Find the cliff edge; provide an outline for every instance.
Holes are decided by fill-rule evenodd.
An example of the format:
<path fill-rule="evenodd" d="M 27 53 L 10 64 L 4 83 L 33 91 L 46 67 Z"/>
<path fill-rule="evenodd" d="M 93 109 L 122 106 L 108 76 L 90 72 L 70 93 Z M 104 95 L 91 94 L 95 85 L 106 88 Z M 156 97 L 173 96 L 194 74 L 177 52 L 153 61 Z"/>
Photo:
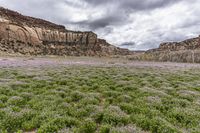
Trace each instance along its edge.
<path fill-rule="evenodd" d="M 200 63 L 200 36 L 198 37 L 197 37 L 189 39 L 179 42 L 167 42 L 160 44 L 160 46 L 159 47 L 155 49 L 151 49 L 141 54 L 137 55 L 133 55 L 130 59 L 135 60 L 139 60 L 156 61 L 160 61 L 179 62 L 196 63 Z"/>
<path fill-rule="evenodd" d="M 127 55 L 133 53 L 126 49 L 122 49 L 109 44 L 104 40 L 98 38 L 96 34 L 90 31 L 88 32 L 72 31 L 67 29 L 66 30 L 64 26 L 55 24 L 45 20 L 40 19 L 27 16 L 24 16 L 17 12 L 6 9 L 0 6 L 0 51 L 8 53 L 18 53 L 26 55 L 58 55 L 63 56 L 61 55 L 78 56 L 99 56 L 122 55 Z"/>

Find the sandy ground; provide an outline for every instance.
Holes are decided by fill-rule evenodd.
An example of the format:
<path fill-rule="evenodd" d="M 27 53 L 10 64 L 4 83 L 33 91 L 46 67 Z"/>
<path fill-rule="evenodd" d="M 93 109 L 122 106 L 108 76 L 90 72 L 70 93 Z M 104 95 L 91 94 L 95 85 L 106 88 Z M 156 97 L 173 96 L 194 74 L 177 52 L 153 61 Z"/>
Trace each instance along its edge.
<path fill-rule="evenodd" d="M 85 66 L 99 66 L 106 67 L 115 66 L 136 67 L 143 68 L 147 67 L 154 68 L 173 69 L 185 69 L 200 68 L 200 64 L 182 63 L 162 62 L 154 62 L 136 61 L 132 61 L 124 59 L 111 58 L 107 58 L 87 57 L 0 57 L 0 68 L 4 68 L 22 67 L 51 67 L 68 66 L 72 65 Z"/>

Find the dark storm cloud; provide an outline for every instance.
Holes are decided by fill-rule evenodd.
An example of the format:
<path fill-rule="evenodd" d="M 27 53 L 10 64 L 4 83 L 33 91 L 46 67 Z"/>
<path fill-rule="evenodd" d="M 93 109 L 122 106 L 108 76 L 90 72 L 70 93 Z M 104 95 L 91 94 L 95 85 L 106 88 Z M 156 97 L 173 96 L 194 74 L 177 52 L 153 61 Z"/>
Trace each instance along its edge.
<path fill-rule="evenodd" d="M 111 5 L 111 9 L 103 16 L 100 17 L 102 18 L 97 18 L 93 20 L 88 20 L 76 23 L 85 27 L 89 27 L 90 29 L 95 30 L 99 28 L 105 28 L 106 26 L 115 25 L 119 26 L 122 25 L 127 24 L 129 21 L 129 15 L 134 11 L 141 11 L 152 10 L 158 8 L 159 8 L 172 4 L 173 4 L 178 2 L 182 0 L 142 0 L 144 1 L 138 0 L 83 0 L 94 7 L 97 6 L 102 6 L 102 9 L 104 9 L 104 6 L 108 6 L 109 8 Z"/>
<path fill-rule="evenodd" d="M 200 34 L 200 17 L 200 0 L 39 0 L 27 0 L 22 2 L 21 0 L 0 0 L 0 5 L 10 9 L 15 10 L 25 15 L 42 18 L 59 24 L 65 25 L 67 29 L 76 30 L 91 30 L 97 33 L 100 37 L 105 39 L 109 42 L 115 45 L 132 49 L 146 49 L 158 47 L 161 42 L 170 41 L 179 41 L 183 40 L 187 38 L 194 37 Z"/>
<path fill-rule="evenodd" d="M 135 46 L 136 44 L 136 43 L 132 41 L 130 42 L 125 42 L 120 45 L 121 46 Z"/>
<path fill-rule="evenodd" d="M 136 47 L 136 43 L 132 41 L 128 42 L 124 42 L 118 46 L 122 47 L 120 48 L 125 48 L 134 49 Z"/>
<path fill-rule="evenodd" d="M 122 16 L 114 15 L 111 14 L 107 16 L 102 16 L 101 18 L 97 18 L 93 20 L 90 20 L 78 22 L 76 24 L 82 25 L 86 27 L 89 27 L 90 29 L 95 30 L 101 28 L 106 28 L 108 26 L 113 26 L 122 25 L 128 22 L 128 16 L 127 18 L 124 17 L 127 15 Z M 127 21 L 124 21 L 126 18 Z"/>
<path fill-rule="evenodd" d="M 113 3 L 115 1 L 113 0 L 83 0 L 86 2 L 93 5 L 100 5 L 108 3 Z M 115 0 L 117 1 L 119 0 Z"/>
<path fill-rule="evenodd" d="M 123 10 L 130 9 L 137 11 L 141 11 L 146 10 L 159 8 L 167 6 L 171 4 L 177 3 L 178 2 L 183 0 L 83 0 L 89 4 L 92 4 L 94 6 L 98 6 L 108 4 L 110 4 L 119 5 L 117 6 L 121 8 L 119 9 L 125 9 Z"/>
<path fill-rule="evenodd" d="M 158 8 L 164 7 L 170 5 L 170 4 L 174 4 L 182 0 L 149 0 L 143 1 L 145 0 L 141 1 L 143 0 L 127 0 L 120 3 L 120 4 L 122 8 L 126 9 L 130 9 L 136 11 L 141 11 L 152 10 Z"/>

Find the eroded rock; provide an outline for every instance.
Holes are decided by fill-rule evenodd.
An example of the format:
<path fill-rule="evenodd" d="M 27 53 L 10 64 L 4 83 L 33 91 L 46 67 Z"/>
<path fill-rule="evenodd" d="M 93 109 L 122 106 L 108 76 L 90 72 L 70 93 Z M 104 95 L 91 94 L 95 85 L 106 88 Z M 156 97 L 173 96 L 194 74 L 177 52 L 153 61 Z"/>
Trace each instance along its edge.
<path fill-rule="evenodd" d="M 109 44 L 104 40 L 98 39 L 97 35 L 92 32 L 88 32 L 72 31 L 68 30 L 63 26 L 59 25 L 40 19 L 24 16 L 18 13 L 4 8 L 0 8 L 0 51 L 11 53 L 16 53 L 32 55 L 59 55 L 82 56 L 101 56 L 118 55 L 122 55 L 131 54 L 130 50 L 118 48 Z"/>
<path fill-rule="evenodd" d="M 172 42 L 162 43 L 159 47 L 159 48 L 149 50 L 144 53 L 143 53 L 136 57 L 137 56 L 134 56 L 130 59 L 135 60 L 133 59 L 140 60 L 157 61 L 163 61 L 180 62 L 196 63 L 200 63 L 200 36 L 195 38 L 184 40 L 186 41 L 178 42 Z"/>

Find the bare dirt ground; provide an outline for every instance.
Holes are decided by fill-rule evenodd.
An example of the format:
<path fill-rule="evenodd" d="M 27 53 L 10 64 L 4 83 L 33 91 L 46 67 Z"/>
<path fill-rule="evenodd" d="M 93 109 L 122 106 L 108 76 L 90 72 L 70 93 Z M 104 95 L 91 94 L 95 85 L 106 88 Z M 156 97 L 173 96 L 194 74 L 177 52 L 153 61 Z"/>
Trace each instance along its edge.
<path fill-rule="evenodd" d="M 162 62 L 156 62 L 136 61 L 131 61 L 126 59 L 116 58 L 107 58 L 87 57 L 0 57 L 0 68 L 4 68 L 9 67 L 7 68 L 18 67 L 32 67 L 36 68 L 41 67 L 53 67 L 68 66 L 72 65 L 85 66 L 99 66 L 103 67 L 120 66 L 130 67 L 145 68 L 156 68 L 174 70 L 187 69 L 200 68 L 200 64 L 182 63 Z"/>

